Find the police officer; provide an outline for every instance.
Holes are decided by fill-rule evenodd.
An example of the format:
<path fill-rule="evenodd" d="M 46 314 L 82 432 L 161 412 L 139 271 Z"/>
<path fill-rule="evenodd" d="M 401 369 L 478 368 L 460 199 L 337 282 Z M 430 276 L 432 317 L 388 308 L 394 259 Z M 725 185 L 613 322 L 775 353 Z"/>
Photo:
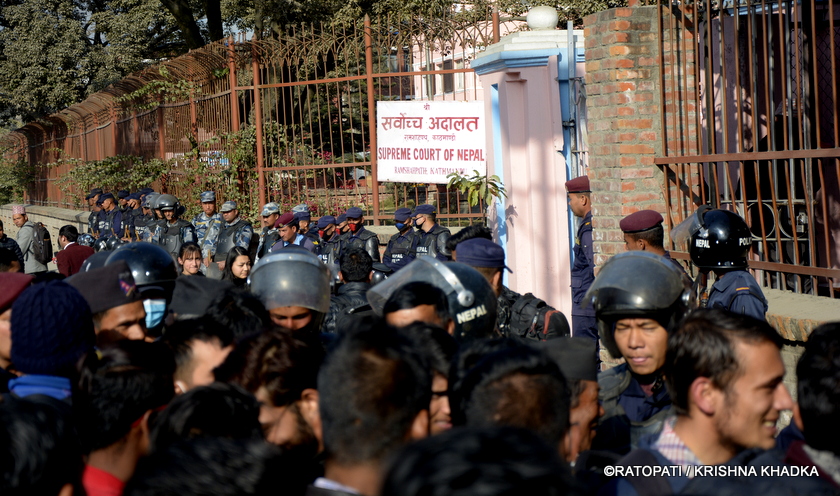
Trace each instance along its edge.
<path fill-rule="evenodd" d="M 216 210 L 216 194 L 212 191 L 205 191 L 200 194 L 202 212 L 195 216 L 192 221 L 196 231 L 197 241 L 198 245 L 202 248 L 202 256 L 205 260 L 210 256 L 209 252 L 205 247 L 205 243 L 208 233 L 213 233 L 210 238 L 215 239 L 222 224 L 224 222 L 221 216 Z"/>
<path fill-rule="evenodd" d="M 574 335 L 580 337 L 587 337 L 593 340 L 598 344 L 598 334 L 594 311 L 590 308 L 585 308 L 581 306 L 584 297 L 594 279 L 594 253 L 592 239 L 592 233 L 591 190 L 588 176 L 580 176 L 565 183 L 569 207 L 573 214 L 582 219 L 575 238 L 574 253 L 574 261 L 571 272 L 572 302 L 572 326 Z"/>
<path fill-rule="evenodd" d="M 311 223 L 311 213 L 308 206 L 305 204 L 300 204 L 292 208 L 292 211 L 299 223 L 299 233 L 305 236 L 317 246 L 319 239 L 317 226 Z"/>
<path fill-rule="evenodd" d="M 151 195 L 146 194 L 141 203 L 141 215 L 134 217 L 134 225 L 135 235 L 138 241 L 148 241 L 151 237 L 151 233 L 149 226 L 154 220 L 151 208 L 150 207 Z"/>
<path fill-rule="evenodd" d="M 301 249 L 287 249 L 267 254 L 254 265 L 250 275 L 250 291 L 257 296 L 268 311 L 271 319 L 274 324 L 293 330 L 299 330 L 317 333 L 330 306 L 330 273 L 325 264 L 321 263 L 316 255 Z"/>
<path fill-rule="evenodd" d="M 196 235 L 194 226 L 189 222 L 180 218 L 178 213 L 181 206 L 178 200 L 174 195 L 168 194 L 163 194 L 157 199 L 157 204 L 164 216 L 164 222 L 157 227 L 152 237 L 152 242 L 161 245 L 173 256 L 173 260 L 177 261 L 177 258 L 181 247 L 184 243 L 196 241 Z"/>
<path fill-rule="evenodd" d="M 671 261 L 685 273 L 685 269 L 680 262 L 671 258 L 669 251 L 664 248 L 664 238 L 663 217 L 659 212 L 652 210 L 641 210 L 623 218 L 618 225 L 624 234 L 625 247 L 627 251 L 647 251 L 662 256 Z"/>
<path fill-rule="evenodd" d="M 342 256 L 345 251 L 355 248 L 359 248 L 368 252 L 374 262 L 380 262 L 381 260 L 379 249 L 379 244 L 377 235 L 371 231 L 365 229 L 363 213 L 362 209 L 358 207 L 352 207 L 347 210 L 346 214 L 347 226 L 349 230 L 349 234 L 342 245 Z"/>
<path fill-rule="evenodd" d="M 209 254 L 204 263 L 208 268 L 208 276 L 218 279 L 222 276 L 220 271 L 224 270 L 225 261 L 229 251 L 235 246 L 240 246 L 249 249 L 253 231 L 251 224 L 239 216 L 239 212 L 235 201 L 225 201 L 220 210 L 224 223 L 218 231 L 218 235 L 211 238 L 211 234 L 206 235 L 205 244 Z"/>
<path fill-rule="evenodd" d="M 317 248 L 312 241 L 299 232 L 299 224 L 296 216 L 291 212 L 287 212 L 278 218 L 275 224 L 279 237 L 279 241 L 274 244 L 271 251 L 276 251 L 291 245 L 297 245 L 302 247 L 316 255 Z"/>
<path fill-rule="evenodd" d="M 394 215 L 395 225 L 398 232 L 391 237 L 385 250 L 383 258 L 383 263 L 393 271 L 399 270 L 415 258 L 411 253 L 415 243 L 419 238 L 410 221 L 412 211 L 408 208 L 401 208 L 396 210 Z"/>
<path fill-rule="evenodd" d="M 106 235 L 119 238 L 122 238 L 122 214 L 117 206 L 115 196 L 111 193 L 105 193 L 99 196 L 99 202 L 101 202 L 102 208 L 100 212 L 100 235 Z"/>
<path fill-rule="evenodd" d="M 316 225 L 318 230 L 319 241 L 317 245 L 317 254 L 325 264 L 330 265 L 337 264 L 340 250 L 340 244 L 338 241 L 339 235 L 336 223 L 336 218 L 330 215 L 326 215 L 319 218 Z"/>
<path fill-rule="evenodd" d="M 126 210 L 123 216 L 123 234 L 122 239 L 127 242 L 135 241 L 139 240 L 136 230 L 136 223 L 139 217 L 143 215 L 142 209 L 140 207 L 140 192 L 136 192 L 126 197 Z"/>
<path fill-rule="evenodd" d="M 424 204 L 416 207 L 413 213 L 414 223 L 418 230 L 418 239 L 412 252 L 413 257 L 432 256 L 439 260 L 444 261 L 451 260 L 451 253 L 446 247 L 446 243 L 451 235 L 451 232 L 446 228 L 436 223 L 436 211 L 434 205 Z"/>
<path fill-rule="evenodd" d="M 98 223 L 99 213 L 101 209 L 97 203 L 100 196 L 103 192 L 102 188 L 93 188 L 85 198 L 88 203 L 90 209 L 90 213 L 88 219 L 88 233 L 96 236 L 99 232 L 99 228 Z"/>
<path fill-rule="evenodd" d="M 279 230 L 274 226 L 280 216 L 279 211 L 279 205 L 274 202 L 269 202 L 263 206 L 261 213 L 261 221 L 262 227 L 256 258 L 257 260 L 269 252 L 279 239 Z"/>
<path fill-rule="evenodd" d="M 128 197 L 130 196 L 130 192 L 127 190 L 119 190 L 117 194 L 118 207 L 124 216 L 129 210 L 128 201 Z"/>
<path fill-rule="evenodd" d="M 673 331 L 680 320 L 691 308 L 691 284 L 687 277 L 671 262 L 663 257 L 648 252 L 632 251 L 613 256 L 602 268 L 584 298 L 585 304 L 594 310 L 601 339 L 612 357 L 626 359 L 624 363 L 599 374 L 600 400 L 605 412 L 593 444 L 593 449 L 608 450 L 624 454 L 644 436 L 658 432 L 671 404 L 663 375 L 669 333 Z"/>
<path fill-rule="evenodd" d="M 740 314 L 748 315 L 761 320 L 765 319 L 768 303 L 755 279 L 747 270 L 747 257 L 752 241 L 752 235 L 748 225 L 740 216 L 727 210 L 701 208 L 696 215 L 700 227 L 692 232 L 689 250 L 692 261 L 703 273 L 714 272 L 716 280 L 711 289 L 706 306 L 710 308 L 722 308 Z"/>

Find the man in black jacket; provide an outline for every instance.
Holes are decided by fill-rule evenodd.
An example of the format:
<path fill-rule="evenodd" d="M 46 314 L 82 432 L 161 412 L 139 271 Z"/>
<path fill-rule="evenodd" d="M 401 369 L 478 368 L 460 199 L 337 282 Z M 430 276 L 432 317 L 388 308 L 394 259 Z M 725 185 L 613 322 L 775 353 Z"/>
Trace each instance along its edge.
<path fill-rule="evenodd" d="M 370 286 L 370 278 L 373 264 L 373 260 L 367 252 L 359 247 L 347 251 L 341 256 L 339 277 L 344 283 L 338 290 L 337 294 L 331 297 L 330 308 L 322 328 L 322 332 L 333 333 L 340 332 L 344 320 L 347 316 L 345 312 L 349 309 L 367 305 L 366 293 Z"/>

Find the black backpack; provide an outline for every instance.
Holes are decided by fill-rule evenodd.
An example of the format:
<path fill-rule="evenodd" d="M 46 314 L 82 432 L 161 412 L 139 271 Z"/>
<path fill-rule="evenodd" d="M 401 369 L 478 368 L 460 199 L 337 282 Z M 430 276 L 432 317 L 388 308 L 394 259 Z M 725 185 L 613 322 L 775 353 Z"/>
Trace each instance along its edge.
<path fill-rule="evenodd" d="M 33 223 L 33 237 L 32 250 L 35 260 L 41 264 L 45 265 L 51 262 L 53 257 L 53 248 L 50 234 L 46 227 L 43 223 L 37 222 L 39 223 Z"/>
<path fill-rule="evenodd" d="M 545 341 L 552 338 L 571 335 L 568 322 L 564 314 L 550 306 L 543 300 L 536 297 L 531 293 L 527 293 L 516 300 L 511 307 L 511 315 L 510 328 L 512 333 L 521 338 L 539 341 Z"/>

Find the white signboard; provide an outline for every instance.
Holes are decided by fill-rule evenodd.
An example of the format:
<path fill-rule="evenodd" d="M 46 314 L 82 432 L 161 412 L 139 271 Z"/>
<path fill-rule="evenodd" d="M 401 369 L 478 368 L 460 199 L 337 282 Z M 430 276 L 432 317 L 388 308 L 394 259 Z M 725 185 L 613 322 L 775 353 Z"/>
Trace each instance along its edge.
<path fill-rule="evenodd" d="M 485 176 L 486 166 L 484 102 L 432 101 L 378 101 L 377 106 L 377 145 L 378 179 L 382 181 L 424 183 L 448 183 L 447 175 L 454 172 L 472 176 L 474 169 Z"/>

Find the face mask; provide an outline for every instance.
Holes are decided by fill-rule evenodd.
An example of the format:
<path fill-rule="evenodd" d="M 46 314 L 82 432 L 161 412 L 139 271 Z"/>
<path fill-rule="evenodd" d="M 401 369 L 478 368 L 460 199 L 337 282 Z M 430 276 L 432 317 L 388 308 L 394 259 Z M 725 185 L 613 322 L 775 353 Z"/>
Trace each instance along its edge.
<path fill-rule="evenodd" d="M 415 220 L 415 226 L 419 228 L 422 226 L 425 220 L 426 219 L 420 218 L 419 218 Z"/>
<path fill-rule="evenodd" d="M 348 226 L 351 231 L 355 233 L 356 232 L 361 228 L 361 224 L 353 223 L 348 223 Z"/>
<path fill-rule="evenodd" d="M 147 329 L 152 329 L 159 325 L 164 319 L 166 311 L 166 299 L 148 299 L 143 301 L 145 312 L 146 310 L 146 316 L 145 320 Z"/>
<path fill-rule="evenodd" d="M 403 231 L 401 230 L 405 229 L 406 225 L 405 223 L 396 223 L 395 226 L 399 231 Z"/>

